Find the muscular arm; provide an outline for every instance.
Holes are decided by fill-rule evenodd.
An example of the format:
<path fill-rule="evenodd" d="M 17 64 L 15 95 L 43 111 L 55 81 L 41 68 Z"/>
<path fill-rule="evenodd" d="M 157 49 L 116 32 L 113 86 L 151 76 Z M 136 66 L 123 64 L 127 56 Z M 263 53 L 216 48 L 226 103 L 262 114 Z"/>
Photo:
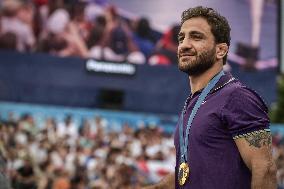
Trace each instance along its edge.
<path fill-rule="evenodd" d="M 243 136 L 234 140 L 244 161 L 247 166 L 251 171 L 252 175 L 251 188 L 254 189 L 276 189 L 276 168 L 275 163 L 272 157 L 271 140 L 271 136 L 270 132 L 262 130 L 263 131 L 258 131 L 245 135 L 241 135 Z"/>
<path fill-rule="evenodd" d="M 175 177 L 174 173 L 171 173 L 169 174 L 157 184 L 152 186 L 149 186 L 141 189 L 174 189 L 175 187 Z"/>

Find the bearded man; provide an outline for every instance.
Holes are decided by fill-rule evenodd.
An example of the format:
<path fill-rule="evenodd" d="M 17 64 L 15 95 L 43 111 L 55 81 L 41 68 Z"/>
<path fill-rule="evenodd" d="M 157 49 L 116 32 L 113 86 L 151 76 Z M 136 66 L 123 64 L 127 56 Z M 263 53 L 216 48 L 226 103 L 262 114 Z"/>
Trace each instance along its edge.
<path fill-rule="evenodd" d="M 181 22 L 181 29 L 178 36 L 179 45 L 178 50 L 179 69 L 188 75 L 191 89 L 191 93 L 187 99 L 184 107 L 180 115 L 175 134 L 176 162 L 175 173 L 169 175 L 159 183 L 153 186 L 147 187 L 144 189 L 178 189 L 276 189 L 276 168 L 272 157 L 271 140 L 271 136 L 269 126 L 270 122 L 267 113 L 267 108 L 265 104 L 258 94 L 244 85 L 230 74 L 223 71 L 223 65 L 226 64 L 226 59 L 230 44 L 230 27 L 226 19 L 213 9 L 199 6 L 200 7 L 191 8 L 183 12 Z"/>

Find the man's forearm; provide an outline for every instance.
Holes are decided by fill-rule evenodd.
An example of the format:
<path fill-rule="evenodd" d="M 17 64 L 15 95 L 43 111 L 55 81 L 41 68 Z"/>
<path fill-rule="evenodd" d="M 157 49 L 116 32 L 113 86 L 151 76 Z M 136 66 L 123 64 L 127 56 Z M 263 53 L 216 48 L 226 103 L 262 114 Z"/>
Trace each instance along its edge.
<path fill-rule="evenodd" d="M 175 187 L 175 177 L 174 173 L 171 173 L 168 175 L 157 184 L 155 185 L 149 186 L 142 189 L 174 189 Z"/>
<path fill-rule="evenodd" d="M 252 179 L 251 188 L 254 189 L 275 189 L 277 188 L 276 171 L 276 166 L 273 164 L 270 165 L 266 167 L 264 167 L 252 168 Z"/>

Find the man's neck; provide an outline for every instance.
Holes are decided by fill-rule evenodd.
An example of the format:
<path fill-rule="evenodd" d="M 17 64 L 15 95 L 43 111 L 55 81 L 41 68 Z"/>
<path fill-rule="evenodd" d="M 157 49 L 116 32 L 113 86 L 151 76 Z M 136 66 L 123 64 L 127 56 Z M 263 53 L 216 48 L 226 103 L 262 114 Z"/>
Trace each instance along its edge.
<path fill-rule="evenodd" d="M 191 90 L 191 94 L 193 94 L 198 91 L 206 87 L 206 86 L 212 78 L 222 70 L 222 66 L 219 66 L 215 64 L 214 66 L 205 72 L 197 76 L 189 76 Z"/>

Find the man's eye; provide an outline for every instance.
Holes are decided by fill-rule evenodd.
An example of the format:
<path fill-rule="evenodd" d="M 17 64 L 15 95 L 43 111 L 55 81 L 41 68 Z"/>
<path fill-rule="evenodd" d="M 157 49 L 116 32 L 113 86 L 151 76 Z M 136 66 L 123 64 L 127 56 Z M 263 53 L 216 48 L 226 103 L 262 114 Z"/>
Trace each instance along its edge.
<path fill-rule="evenodd" d="M 200 35 L 193 35 L 192 38 L 195 39 L 202 39 L 202 36 Z"/>
<path fill-rule="evenodd" d="M 178 37 L 178 42 L 181 43 L 183 41 L 184 37 Z"/>

